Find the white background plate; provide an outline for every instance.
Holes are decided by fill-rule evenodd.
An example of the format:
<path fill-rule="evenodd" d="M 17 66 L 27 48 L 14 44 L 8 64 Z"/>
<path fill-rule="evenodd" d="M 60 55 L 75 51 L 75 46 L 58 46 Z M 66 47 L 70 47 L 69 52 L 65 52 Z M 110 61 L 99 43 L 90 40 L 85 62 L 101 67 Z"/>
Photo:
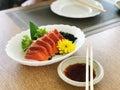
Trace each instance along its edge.
<path fill-rule="evenodd" d="M 9 39 L 7 46 L 6 44 L 6 49 L 7 55 L 13 59 L 14 60 L 22 64 L 30 66 L 39 66 L 48 65 L 54 63 L 55 63 L 64 59 L 70 56 L 76 52 L 83 44 L 85 40 L 85 36 L 83 32 L 78 28 L 74 26 L 64 25 L 48 25 L 46 26 L 42 26 L 47 28 L 46 29 L 49 31 L 53 29 L 57 29 L 59 31 L 68 32 L 72 34 L 76 37 L 77 37 L 77 40 L 75 41 L 76 47 L 76 49 L 72 52 L 68 54 L 64 55 L 55 55 L 54 58 L 53 56 L 51 60 L 46 61 L 42 61 L 28 60 L 24 58 L 24 52 L 22 50 L 21 45 L 21 41 L 24 35 L 30 35 L 29 30 L 25 31 L 22 32 L 13 37 L 10 41 Z"/>
<path fill-rule="evenodd" d="M 54 2 L 53 2 L 50 7 L 53 12 L 58 15 L 71 18 L 84 18 L 93 17 L 100 14 L 101 12 L 91 8 L 87 6 L 81 4 L 73 0 L 58 0 Z M 90 3 L 98 7 L 103 8 L 102 4 L 97 1 L 93 0 L 84 0 L 87 1 L 89 3 Z"/>

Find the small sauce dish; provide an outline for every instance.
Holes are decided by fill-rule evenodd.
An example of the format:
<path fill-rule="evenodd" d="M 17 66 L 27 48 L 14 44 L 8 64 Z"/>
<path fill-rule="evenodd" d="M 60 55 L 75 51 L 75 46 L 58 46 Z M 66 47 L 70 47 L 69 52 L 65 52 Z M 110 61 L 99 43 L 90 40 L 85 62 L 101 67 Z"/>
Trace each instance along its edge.
<path fill-rule="evenodd" d="M 85 79 L 81 79 L 82 78 L 80 77 L 85 78 L 85 68 L 86 58 L 84 57 L 77 56 L 73 56 L 71 57 L 66 59 L 62 61 L 59 65 L 57 69 L 58 73 L 58 74 L 62 80 L 71 85 L 81 87 L 85 87 Z M 93 81 L 94 85 L 101 81 L 104 75 L 104 71 L 102 66 L 98 61 L 94 60 L 93 61 L 93 67 L 94 75 L 93 73 L 94 78 Z M 66 73 L 68 74 L 70 75 L 66 75 Z M 78 74 L 80 75 L 75 75 Z M 77 66 L 77 70 L 76 68 Z M 83 69 L 83 73 L 82 71 Z M 79 77 L 80 79 L 78 79 Z M 73 76 L 70 76 L 71 75 Z"/>

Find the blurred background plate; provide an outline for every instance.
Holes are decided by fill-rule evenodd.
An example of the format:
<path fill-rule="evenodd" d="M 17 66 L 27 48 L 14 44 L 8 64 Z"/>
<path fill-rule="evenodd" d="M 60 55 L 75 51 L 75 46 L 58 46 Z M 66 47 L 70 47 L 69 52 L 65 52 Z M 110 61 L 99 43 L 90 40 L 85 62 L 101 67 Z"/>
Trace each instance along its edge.
<path fill-rule="evenodd" d="M 53 12 L 58 15 L 71 18 L 84 18 L 93 17 L 100 14 L 101 12 L 97 10 L 91 8 L 87 6 L 83 5 L 76 1 L 72 0 L 58 0 L 54 2 L 53 2 L 50 7 Z M 102 4 L 97 1 L 93 0 L 85 0 L 86 2 L 91 3 L 91 4 L 101 8 L 103 8 Z"/>

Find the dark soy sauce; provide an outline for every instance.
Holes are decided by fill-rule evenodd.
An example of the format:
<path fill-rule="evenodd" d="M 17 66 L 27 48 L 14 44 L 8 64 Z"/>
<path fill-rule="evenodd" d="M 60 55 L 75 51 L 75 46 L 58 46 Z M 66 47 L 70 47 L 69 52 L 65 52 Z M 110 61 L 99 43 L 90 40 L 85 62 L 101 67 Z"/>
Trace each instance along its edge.
<path fill-rule="evenodd" d="M 86 64 L 84 63 L 78 63 L 71 65 L 66 68 L 64 72 L 65 75 L 70 79 L 75 80 L 73 81 L 85 82 L 86 80 Z M 97 77 L 96 76 L 96 74 L 93 68 L 93 78 Z M 90 80 L 90 65 L 89 67 L 89 82 Z"/>

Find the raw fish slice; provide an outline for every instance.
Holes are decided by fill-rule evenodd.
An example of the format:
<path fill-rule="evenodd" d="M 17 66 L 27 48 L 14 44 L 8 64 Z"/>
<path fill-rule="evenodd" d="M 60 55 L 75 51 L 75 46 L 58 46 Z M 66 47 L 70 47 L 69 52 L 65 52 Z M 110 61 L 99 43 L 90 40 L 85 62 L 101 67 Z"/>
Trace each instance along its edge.
<path fill-rule="evenodd" d="M 32 51 L 34 52 L 27 53 L 25 56 L 26 59 L 31 59 L 41 61 L 47 61 L 48 59 L 48 57 L 42 52 L 36 51 Z"/>
<path fill-rule="evenodd" d="M 40 47 L 29 47 L 25 56 L 26 59 L 32 59 L 44 61 L 42 60 L 48 60 L 50 57 L 49 53 L 48 53 L 46 48 L 42 46 L 38 46 Z"/>
<path fill-rule="evenodd" d="M 49 53 L 48 53 L 46 48 L 42 46 L 38 46 L 40 47 L 30 47 L 28 52 L 31 51 L 29 52 L 34 51 L 44 52 L 44 54 L 48 56 L 49 57 L 50 57 Z"/>
<path fill-rule="evenodd" d="M 61 40 L 65 38 L 60 34 L 62 33 L 59 33 L 57 29 L 52 30 L 53 33 L 57 36 L 59 36 L 57 37 Z"/>
<path fill-rule="evenodd" d="M 52 46 L 52 50 L 53 50 L 55 56 L 55 52 L 56 54 L 58 52 L 55 42 L 46 35 L 43 35 L 45 36 L 41 38 L 42 40 L 48 43 Z"/>
<path fill-rule="evenodd" d="M 50 38 L 55 42 L 56 46 L 59 40 L 59 38 L 52 32 L 51 32 L 47 34 L 49 38 Z"/>
<path fill-rule="evenodd" d="M 52 51 L 52 46 L 48 43 L 42 40 L 43 39 L 39 39 L 34 43 L 40 46 L 42 46 L 46 48 L 50 56 L 53 56 L 54 54 L 53 49 Z"/>

